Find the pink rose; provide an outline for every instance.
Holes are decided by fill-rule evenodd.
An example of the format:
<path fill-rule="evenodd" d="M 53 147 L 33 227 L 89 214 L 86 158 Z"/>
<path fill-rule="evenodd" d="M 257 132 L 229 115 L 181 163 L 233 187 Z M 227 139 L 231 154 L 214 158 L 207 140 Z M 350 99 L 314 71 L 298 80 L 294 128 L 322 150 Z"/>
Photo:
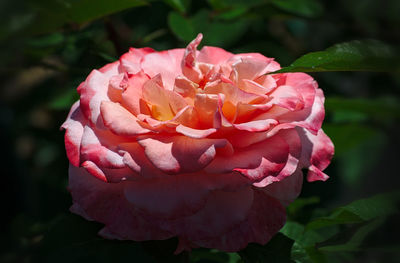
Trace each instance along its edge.
<path fill-rule="evenodd" d="M 214 248 L 225 251 L 238 251 L 251 242 L 265 244 L 285 223 L 285 207 L 300 194 L 303 179 L 302 168 L 308 168 L 307 181 L 325 180 L 329 177 L 322 172 L 328 165 L 333 154 L 333 144 L 321 129 L 324 113 L 324 94 L 312 77 L 303 73 L 265 74 L 280 69 L 278 62 L 257 53 L 233 54 L 216 47 L 203 47 L 200 51 L 196 49 L 202 38 L 200 33 L 185 49 L 175 49 L 158 52 L 149 48 L 131 49 L 117 61 L 92 72 L 78 88 L 81 100 L 74 104 L 64 125 L 66 151 L 71 164 L 69 172 L 69 187 L 73 200 L 71 211 L 89 220 L 95 220 L 105 225 L 99 234 L 105 238 L 137 241 L 166 239 L 177 236 L 180 240 L 176 253 L 196 247 Z"/>

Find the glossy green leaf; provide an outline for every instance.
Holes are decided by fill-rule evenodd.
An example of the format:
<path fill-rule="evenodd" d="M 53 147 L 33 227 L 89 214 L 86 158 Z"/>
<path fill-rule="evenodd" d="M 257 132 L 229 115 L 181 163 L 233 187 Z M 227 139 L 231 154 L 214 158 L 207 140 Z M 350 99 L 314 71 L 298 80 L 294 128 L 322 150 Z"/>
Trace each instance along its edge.
<path fill-rule="evenodd" d="M 323 7 L 319 1 L 317 0 L 272 0 L 271 3 L 282 10 L 287 11 L 291 13 L 307 17 L 317 17 L 323 14 Z"/>
<path fill-rule="evenodd" d="M 289 66 L 284 68 L 274 73 L 291 72 L 316 72 L 339 71 L 369 71 L 392 72 L 400 71 L 400 64 L 398 55 L 394 49 L 379 41 L 373 40 L 357 41 L 359 40 L 338 44 L 337 44 L 323 51 L 309 53 L 299 58 Z"/>

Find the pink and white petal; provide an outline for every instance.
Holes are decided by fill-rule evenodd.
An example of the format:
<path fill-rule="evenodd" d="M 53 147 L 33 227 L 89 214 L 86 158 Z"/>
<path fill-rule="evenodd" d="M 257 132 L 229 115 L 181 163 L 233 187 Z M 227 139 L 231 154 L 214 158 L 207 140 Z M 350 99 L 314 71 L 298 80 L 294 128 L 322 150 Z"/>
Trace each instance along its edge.
<path fill-rule="evenodd" d="M 154 240 L 172 238 L 173 234 L 158 227 L 158 222 L 151 221 L 143 218 L 139 212 L 135 208 L 125 197 L 123 193 L 126 185 L 131 182 L 127 181 L 119 183 L 107 183 L 95 178 L 83 168 L 78 168 L 71 165 L 69 171 L 69 184 L 68 188 L 71 193 L 74 205 L 71 210 L 80 214 L 85 214 L 87 218 L 105 224 L 104 228 L 98 233 L 106 238 L 112 239 L 141 241 L 146 240 Z"/>
<path fill-rule="evenodd" d="M 269 95 L 273 98 L 272 99 L 269 103 L 277 105 L 290 111 L 298 111 L 304 108 L 305 104 L 302 95 L 294 88 L 291 86 L 283 85 L 278 87 Z"/>
<path fill-rule="evenodd" d="M 192 240 L 188 238 L 191 242 L 198 246 L 217 249 L 228 252 L 236 252 L 246 247 L 250 243 L 257 243 L 263 245 L 267 243 L 283 226 L 286 220 L 286 215 L 284 207 L 275 199 L 258 190 L 253 190 L 253 201 L 245 219 L 238 223 L 231 225 L 230 229 L 223 233 L 208 238 Z M 229 219 L 229 214 L 226 214 L 226 218 Z M 221 214 L 216 211 L 215 214 Z M 233 223 L 230 220 L 229 223 Z"/>
<path fill-rule="evenodd" d="M 309 168 L 308 180 L 310 181 L 321 180 L 325 181 L 328 177 L 322 172 L 329 164 L 333 156 L 334 152 L 334 146 L 332 142 L 328 136 L 324 133 L 322 129 L 318 131 L 317 135 L 313 134 L 307 130 L 302 128 L 297 128 L 300 137 L 302 142 L 302 152 L 300 161 L 300 165 L 305 168 Z"/>
<path fill-rule="evenodd" d="M 319 169 L 316 166 L 312 165 L 309 168 L 307 175 L 307 180 L 308 182 L 321 181 L 325 181 L 330 178 L 329 177 L 328 175 L 324 173 Z"/>
<path fill-rule="evenodd" d="M 322 89 L 317 89 L 316 94 L 312 108 L 305 108 L 302 110 L 290 112 L 281 115 L 276 118 L 281 123 L 289 123 L 295 126 L 303 127 L 307 129 L 312 133 L 317 134 L 320 129 L 322 125 L 323 120 L 325 116 L 324 101 L 324 97 Z"/>
<path fill-rule="evenodd" d="M 144 84 L 151 78 L 141 71 L 139 73 L 130 75 L 124 75 L 128 77 L 124 79 L 124 83 L 120 83 L 124 88 L 124 90 L 121 96 L 122 96 L 121 104 L 136 116 L 141 113 L 143 113 L 143 108 L 140 101 L 142 97 L 142 91 Z"/>
<path fill-rule="evenodd" d="M 325 134 L 323 130 L 322 129 L 318 132 L 317 136 L 310 135 L 309 138 L 312 139 L 313 143 L 313 148 L 310 163 L 316 167 L 321 170 L 323 170 L 329 165 L 334 153 L 334 146 L 332 142 L 329 137 Z"/>
<path fill-rule="evenodd" d="M 105 74 L 106 77 L 111 78 L 111 77 L 120 73 L 119 70 L 119 65 L 120 65 L 119 61 L 117 61 L 107 64 L 98 70 L 99 71 L 104 74 Z"/>
<path fill-rule="evenodd" d="M 100 128 L 104 128 L 103 125 L 100 114 L 100 105 L 102 101 L 109 101 L 108 93 L 108 89 L 110 77 L 103 73 L 97 70 L 93 70 L 89 75 L 85 81 L 80 84 L 77 90 L 80 95 L 80 106 L 83 113 L 90 122 L 94 125 L 96 125 Z"/>
<path fill-rule="evenodd" d="M 216 47 L 204 46 L 200 51 L 198 54 L 197 58 L 198 62 L 201 62 L 216 65 L 222 64 L 228 61 L 233 55 L 232 53 L 228 52 L 223 49 Z"/>
<path fill-rule="evenodd" d="M 164 84 L 164 88 L 169 90 L 173 90 L 175 79 L 177 76 L 182 75 L 181 67 L 181 63 L 184 53 L 184 49 L 173 49 L 165 51 L 156 52 L 146 55 L 143 59 L 141 63 L 141 67 L 145 73 L 149 75 L 151 78 L 156 76 L 157 74 L 161 74 L 162 80 Z"/>
<path fill-rule="evenodd" d="M 126 165 L 123 163 L 122 156 L 112 150 L 108 146 L 113 139 L 114 141 L 113 135 L 107 134 L 105 137 L 104 135 L 107 131 L 102 132 L 100 131 L 95 132 L 91 127 L 86 125 L 84 128 L 83 133 L 81 144 L 80 152 L 81 154 L 80 159 L 81 163 L 87 161 L 91 161 L 97 165 L 101 167 L 108 168 L 122 168 Z M 113 147 L 115 148 L 117 144 Z M 109 136 L 109 138 L 106 137 Z"/>
<path fill-rule="evenodd" d="M 128 52 L 122 55 L 119 61 L 120 61 L 120 65 L 119 70 L 122 72 L 126 72 L 131 74 L 135 74 L 139 72 L 141 69 L 140 65 L 142 58 L 148 54 L 155 52 L 153 49 L 149 48 L 145 47 L 147 48 L 130 48 Z"/>
<path fill-rule="evenodd" d="M 166 173 L 172 174 L 186 172 L 192 172 L 199 171 L 210 163 L 214 158 L 216 154 L 216 148 L 223 148 L 228 142 L 224 139 L 195 139 L 184 136 L 176 136 L 170 137 L 158 136 L 156 137 L 144 137 L 138 139 L 138 143 L 145 149 L 145 153 L 149 160 L 159 169 Z"/>
<path fill-rule="evenodd" d="M 64 137 L 66 152 L 68 158 L 71 164 L 75 166 L 80 166 L 80 148 L 84 127 L 88 123 L 85 117 L 82 113 L 79 106 L 79 100 L 73 104 L 66 120 L 62 125 L 61 128 L 66 130 Z"/>
<path fill-rule="evenodd" d="M 296 89 L 299 94 L 301 94 L 302 97 L 306 108 L 311 107 L 312 107 L 313 104 L 316 91 L 318 89 L 318 85 L 316 81 L 309 75 L 304 73 L 290 73 L 286 74 L 282 74 L 285 75 L 285 81 L 284 85 L 290 86 Z"/>
<path fill-rule="evenodd" d="M 138 123 L 138 119 L 127 110 L 118 103 L 107 101 L 103 101 L 101 104 L 101 113 L 105 126 L 109 128 L 111 131 L 117 135 L 126 136 L 133 136 L 141 134 L 149 133 L 151 131 L 144 128 Z"/>

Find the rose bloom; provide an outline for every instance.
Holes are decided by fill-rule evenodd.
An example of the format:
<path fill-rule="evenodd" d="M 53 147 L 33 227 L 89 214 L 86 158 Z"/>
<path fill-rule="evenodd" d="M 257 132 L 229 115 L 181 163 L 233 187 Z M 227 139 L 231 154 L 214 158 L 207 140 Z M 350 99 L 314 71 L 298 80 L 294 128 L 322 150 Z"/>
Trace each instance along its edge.
<path fill-rule="evenodd" d="M 66 150 L 70 163 L 68 188 L 73 198 L 71 211 L 89 220 L 101 222 L 104 226 L 98 234 L 109 239 L 144 241 L 179 237 L 176 253 L 196 247 L 214 248 L 230 252 L 241 250 L 250 242 L 265 244 L 285 223 L 285 207 L 299 195 L 303 180 L 302 168 L 308 169 L 307 181 L 325 180 L 329 177 L 322 172 L 328 165 L 333 154 L 333 144 L 321 128 L 324 117 L 324 94 L 310 75 L 299 73 L 266 74 L 281 69 L 277 62 L 258 53 L 232 54 L 220 48 L 204 46 L 199 52 L 197 48 L 202 38 L 201 33 L 184 49 L 175 49 L 158 52 L 150 48 L 132 48 L 117 61 L 92 72 L 78 88 L 80 100 L 74 104 L 64 124 Z"/>

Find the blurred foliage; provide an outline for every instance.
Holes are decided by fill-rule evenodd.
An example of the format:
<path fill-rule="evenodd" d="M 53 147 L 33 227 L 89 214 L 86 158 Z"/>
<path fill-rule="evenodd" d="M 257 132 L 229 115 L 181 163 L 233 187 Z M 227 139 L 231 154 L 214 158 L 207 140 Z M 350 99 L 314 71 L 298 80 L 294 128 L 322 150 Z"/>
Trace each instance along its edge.
<path fill-rule="evenodd" d="M 82 262 L 90 260 L 101 262 L 119 261 L 156 262 L 362 262 L 397 262 L 400 250 L 398 221 L 399 179 L 398 173 L 400 113 L 399 92 L 400 0 L 355 0 L 351 1 L 305 0 L 120 0 L 116 1 L 90 0 L 17 0 L 0 2 L 0 75 L 2 79 L 0 94 L 0 140 L 3 147 L 2 172 L 5 187 L 2 192 L 6 213 L 3 217 L 0 262 Z M 63 133 L 58 130 L 72 103 L 78 99 L 76 88 L 92 70 L 115 60 L 129 48 L 149 46 L 158 50 L 183 47 L 201 31 L 204 35 L 203 45 L 216 45 L 233 52 L 258 52 L 277 59 L 285 72 L 302 71 L 311 72 L 326 95 L 326 119 L 323 129 L 334 141 L 336 152 L 333 162 L 325 172 L 332 177 L 326 182 L 305 183 L 301 196 L 287 208 L 288 220 L 284 228 L 265 246 L 252 244 L 237 253 L 225 253 L 217 250 L 195 249 L 189 254 L 173 255 L 178 240 L 136 242 L 103 240 L 96 235 L 101 226 L 66 212 L 72 201 L 66 189 L 68 162 L 64 152 Z"/>

